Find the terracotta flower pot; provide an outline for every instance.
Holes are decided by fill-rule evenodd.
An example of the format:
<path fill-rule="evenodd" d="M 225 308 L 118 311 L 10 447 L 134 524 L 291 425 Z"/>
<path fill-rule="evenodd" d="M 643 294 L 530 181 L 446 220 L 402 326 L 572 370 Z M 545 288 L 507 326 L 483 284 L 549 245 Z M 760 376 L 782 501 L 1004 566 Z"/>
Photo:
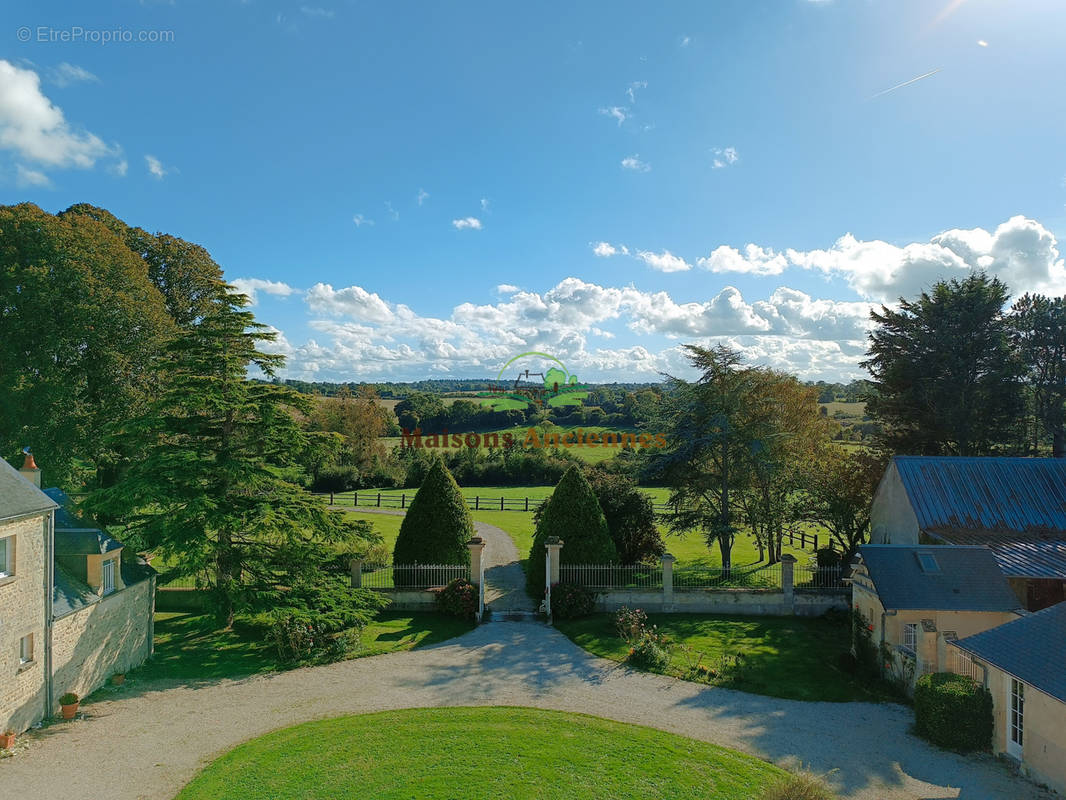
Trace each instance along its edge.
<path fill-rule="evenodd" d="M 14 746 L 16 737 L 17 736 L 13 733 L 8 734 L 3 732 L 0 736 L 0 749 L 12 750 Z"/>
<path fill-rule="evenodd" d="M 73 703 L 75 704 L 63 705 L 61 707 L 62 718 L 66 720 L 74 719 L 80 703 Z"/>

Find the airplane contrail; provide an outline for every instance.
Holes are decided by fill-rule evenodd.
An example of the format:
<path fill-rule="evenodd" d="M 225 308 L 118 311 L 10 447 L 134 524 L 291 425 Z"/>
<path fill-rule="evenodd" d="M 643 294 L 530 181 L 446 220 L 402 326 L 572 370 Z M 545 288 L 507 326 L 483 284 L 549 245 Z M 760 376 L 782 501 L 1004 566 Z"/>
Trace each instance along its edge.
<path fill-rule="evenodd" d="M 883 90 L 871 96 L 869 99 L 874 99 L 881 96 L 919 81 L 934 75 L 941 71 L 941 67 L 936 69 Z"/>

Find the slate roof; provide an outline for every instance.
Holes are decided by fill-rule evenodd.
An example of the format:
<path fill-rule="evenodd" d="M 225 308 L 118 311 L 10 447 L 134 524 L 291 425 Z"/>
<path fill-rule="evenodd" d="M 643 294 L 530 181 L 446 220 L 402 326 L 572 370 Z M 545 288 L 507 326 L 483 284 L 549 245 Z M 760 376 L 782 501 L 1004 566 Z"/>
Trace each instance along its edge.
<path fill-rule="evenodd" d="M 56 508 L 57 504 L 4 460 L 0 458 L 0 520 L 48 511 Z"/>
<path fill-rule="evenodd" d="M 1043 610 L 949 644 L 999 668 L 1018 679 L 1061 701 L 1066 703 L 1066 628 L 1066 603 L 1060 603 Z"/>
<path fill-rule="evenodd" d="M 55 554 L 60 555 L 104 554 L 123 548 L 123 544 L 109 535 L 105 530 L 94 524 L 82 520 L 72 514 L 70 510 L 73 504 L 71 498 L 59 488 L 49 488 L 42 491 L 59 505 L 55 515 Z"/>
<path fill-rule="evenodd" d="M 54 572 L 53 595 L 53 616 L 57 619 L 68 615 L 99 601 L 100 597 L 86 584 L 71 574 L 57 563 Z"/>
<path fill-rule="evenodd" d="M 990 548 L 974 546 L 945 547 L 901 545 L 864 545 L 859 548 L 859 556 L 876 588 L 879 598 L 886 609 L 978 611 L 1012 611 L 1021 607 L 1021 603 L 1008 584 Z M 939 570 L 934 572 L 924 572 L 918 554 L 928 554 L 934 557 Z"/>

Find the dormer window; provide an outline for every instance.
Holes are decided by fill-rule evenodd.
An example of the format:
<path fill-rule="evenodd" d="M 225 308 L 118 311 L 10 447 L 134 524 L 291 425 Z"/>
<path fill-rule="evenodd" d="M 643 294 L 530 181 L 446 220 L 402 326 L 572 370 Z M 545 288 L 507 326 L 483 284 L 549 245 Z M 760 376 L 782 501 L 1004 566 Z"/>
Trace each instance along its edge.
<path fill-rule="evenodd" d="M 932 574 L 941 572 L 940 567 L 935 557 L 931 552 L 925 551 L 919 551 L 916 554 L 921 570 L 927 574 Z"/>
<path fill-rule="evenodd" d="M 115 591 L 115 559 L 109 559 L 102 562 L 101 567 L 101 576 L 102 594 L 107 595 Z"/>

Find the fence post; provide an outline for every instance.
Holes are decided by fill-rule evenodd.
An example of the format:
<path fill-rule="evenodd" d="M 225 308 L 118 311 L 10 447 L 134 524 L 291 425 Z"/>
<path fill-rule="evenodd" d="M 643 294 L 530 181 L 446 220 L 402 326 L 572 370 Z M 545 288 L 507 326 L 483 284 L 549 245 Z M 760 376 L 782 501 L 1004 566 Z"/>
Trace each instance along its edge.
<path fill-rule="evenodd" d="M 816 532 L 813 536 L 814 551 L 817 551 L 819 548 L 819 540 L 818 535 Z"/>
<path fill-rule="evenodd" d="M 475 496 L 475 505 L 474 510 L 477 511 L 479 510 L 479 496 Z"/>
<path fill-rule="evenodd" d="M 358 505 L 358 495 L 357 491 L 353 491 L 353 507 L 357 507 Z"/>
<path fill-rule="evenodd" d="M 794 614 L 794 566 L 796 562 L 796 558 L 790 554 L 783 554 L 780 559 L 782 582 L 783 602 L 788 614 Z"/>
<path fill-rule="evenodd" d="M 673 566 L 676 558 L 670 553 L 664 553 L 662 557 L 662 575 L 663 597 L 663 611 L 669 611 L 673 610 L 674 599 L 673 586 Z"/>
<path fill-rule="evenodd" d="M 500 497 L 500 510 L 503 511 L 504 509 L 504 497 Z"/>
<path fill-rule="evenodd" d="M 559 583 L 560 577 L 560 551 L 565 543 L 557 537 L 548 537 L 545 544 L 547 553 L 550 559 L 547 577 L 551 585 Z"/>
<path fill-rule="evenodd" d="M 331 489 L 330 494 L 330 505 L 334 505 L 334 493 Z"/>
<path fill-rule="evenodd" d="M 405 494 L 401 493 L 401 509 L 405 509 Z"/>
<path fill-rule="evenodd" d="M 377 495 L 377 507 L 381 508 L 381 494 L 380 491 Z"/>
<path fill-rule="evenodd" d="M 470 553 L 470 581 L 477 584 L 479 597 L 478 608 L 476 619 L 480 623 L 484 610 L 484 576 L 483 551 L 485 547 L 485 542 L 483 538 L 474 535 L 467 543 Z"/>
<path fill-rule="evenodd" d="M 525 511 L 528 512 L 529 510 L 529 499 L 528 495 L 525 499 Z"/>
<path fill-rule="evenodd" d="M 351 575 L 351 588 L 362 588 L 362 569 L 363 561 L 360 559 L 352 559 L 350 563 Z"/>

